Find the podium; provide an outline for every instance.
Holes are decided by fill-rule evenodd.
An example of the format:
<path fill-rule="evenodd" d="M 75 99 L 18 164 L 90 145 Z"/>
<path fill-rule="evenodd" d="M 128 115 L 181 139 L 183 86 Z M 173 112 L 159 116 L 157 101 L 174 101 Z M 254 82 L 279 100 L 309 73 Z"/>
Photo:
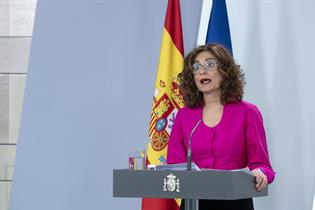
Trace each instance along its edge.
<path fill-rule="evenodd" d="M 149 170 L 139 170 L 117 169 L 113 171 L 113 197 L 123 197 L 172 198 L 181 198 L 191 200 L 192 198 L 192 209 L 198 209 L 198 199 L 206 199 L 231 200 L 249 198 L 268 195 L 268 187 L 258 192 L 255 187 L 255 177 L 241 170 L 230 171 L 220 170 L 187 171 L 165 170 L 161 171 Z"/>

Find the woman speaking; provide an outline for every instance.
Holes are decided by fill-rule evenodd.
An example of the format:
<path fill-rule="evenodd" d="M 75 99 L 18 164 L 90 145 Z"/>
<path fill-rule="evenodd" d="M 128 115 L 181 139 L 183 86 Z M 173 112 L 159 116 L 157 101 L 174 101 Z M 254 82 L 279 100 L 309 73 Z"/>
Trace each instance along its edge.
<path fill-rule="evenodd" d="M 184 69 L 179 75 L 180 85 L 184 101 L 186 106 L 178 111 L 168 143 L 168 150 L 167 161 L 169 164 L 186 162 L 188 143 L 190 133 L 195 128 L 191 142 L 191 147 L 192 161 L 197 164 L 199 168 L 210 169 L 218 169 L 229 170 L 247 167 L 252 171 L 256 178 L 256 189 L 259 191 L 264 188 L 273 181 L 275 174 L 270 164 L 262 115 L 256 106 L 243 100 L 244 84 L 244 75 L 241 70 L 240 66 L 236 65 L 233 58 L 223 46 L 215 44 L 201 46 L 194 49 L 186 56 L 184 63 Z M 199 200 L 199 210 L 219 210 L 223 209 L 230 210 L 254 210 L 252 198 L 248 199 L 230 200 Z M 184 209 L 184 202 L 182 202 L 181 209 Z"/>

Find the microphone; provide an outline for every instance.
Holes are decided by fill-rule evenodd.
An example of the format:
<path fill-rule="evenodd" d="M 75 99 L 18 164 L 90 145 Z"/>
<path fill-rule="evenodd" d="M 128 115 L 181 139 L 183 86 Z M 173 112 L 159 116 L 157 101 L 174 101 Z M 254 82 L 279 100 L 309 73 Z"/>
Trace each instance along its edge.
<path fill-rule="evenodd" d="M 201 119 L 200 119 L 193 128 L 191 132 L 190 133 L 190 134 L 188 142 L 187 157 L 187 171 L 191 171 L 192 164 L 191 151 L 191 146 L 192 136 L 196 129 L 200 123 L 201 121 Z"/>

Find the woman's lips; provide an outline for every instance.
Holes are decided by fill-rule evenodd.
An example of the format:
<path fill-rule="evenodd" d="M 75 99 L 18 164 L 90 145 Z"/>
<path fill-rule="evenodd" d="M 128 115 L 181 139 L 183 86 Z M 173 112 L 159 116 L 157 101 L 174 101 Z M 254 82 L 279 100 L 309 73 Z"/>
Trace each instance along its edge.
<path fill-rule="evenodd" d="M 205 78 L 204 78 L 200 80 L 200 83 L 203 85 L 209 84 L 211 81 L 211 79 Z"/>

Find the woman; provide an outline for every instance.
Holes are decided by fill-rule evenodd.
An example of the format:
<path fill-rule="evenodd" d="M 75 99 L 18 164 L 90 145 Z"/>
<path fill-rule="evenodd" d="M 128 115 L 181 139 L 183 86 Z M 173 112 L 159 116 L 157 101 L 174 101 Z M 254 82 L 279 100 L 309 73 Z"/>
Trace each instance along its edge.
<path fill-rule="evenodd" d="M 232 57 L 225 48 L 217 44 L 212 44 L 194 48 L 185 58 L 183 71 L 179 75 L 179 79 L 184 101 L 186 106 L 178 111 L 168 143 L 168 150 L 167 163 L 182 163 L 186 162 L 188 139 L 193 128 L 197 125 L 192 137 L 191 146 L 192 161 L 196 163 L 200 168 L 229 170 L 247 167 L 251 170 L 256 177 L 256 189 L 260 191 L 273 181 L 275 174 L 269 162 L 265 133 L 263 125 L 263 120 L 260 112 L 256 106 L 242 100 L 244 87 L 244 75 L 234 61 Z M 242 199 L 238 200 L 199 200 L 199 210 L 208 209 L 214 209 L 245 210 L 254 209 L 252 199 Z M 183 203 L 180 209 L 184 209 Z M 200 125 L 196 124 L 201 120 Z"/>

